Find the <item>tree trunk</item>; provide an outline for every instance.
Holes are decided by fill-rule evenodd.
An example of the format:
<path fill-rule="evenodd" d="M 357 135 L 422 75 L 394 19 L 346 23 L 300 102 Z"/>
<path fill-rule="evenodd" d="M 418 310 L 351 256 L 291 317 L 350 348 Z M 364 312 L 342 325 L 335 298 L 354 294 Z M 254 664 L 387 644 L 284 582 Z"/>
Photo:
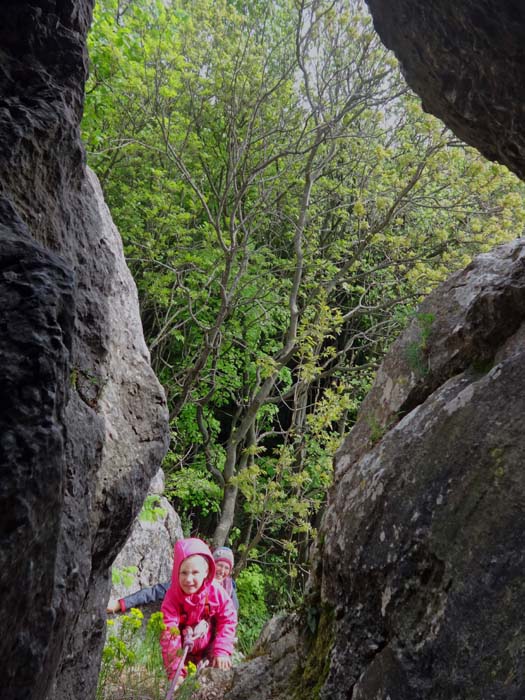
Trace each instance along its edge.
<path fill-rule="evenodd" d="M 213 536 L 213 547 L 224 546 L 226 540 L 233 525 L 238 488 L 231 484 L 227 484 L 224 490 L 224 496 L 221 511 L 220 519 Z"/>

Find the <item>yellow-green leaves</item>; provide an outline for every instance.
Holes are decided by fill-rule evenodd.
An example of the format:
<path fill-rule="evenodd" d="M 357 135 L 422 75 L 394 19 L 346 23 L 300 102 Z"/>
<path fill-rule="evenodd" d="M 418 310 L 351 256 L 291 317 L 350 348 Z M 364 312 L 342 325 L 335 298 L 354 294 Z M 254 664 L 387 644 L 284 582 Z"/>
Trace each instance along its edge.
<path fill-rule="evenodd" d="M 183 515 L 185 528 L 212 536 L 216 522 L 259 556 L 265 557 L 265 545 L 295 567 L 296 552 L 303 553 L 332 475 L 332 453 L 352 425 L 376 366 L 420 298 L 479 252 L 521 233 L 525 219 L 524 186 L 502 167 L 486 162 L 424 111 L 403 82 L 396 63 L 375 34 L 361 3 L 203 0 L 136 0 L 132 3 L 99 0 L 90 41 L 92 67 L 83 126 L 89 160 L 101 178 L 107 200 L 124 241 L 126 256 L 139 290 L 142 317 L 154 367 L 167 392 L 174 439 L 165 465 L 171 497 Z"/>

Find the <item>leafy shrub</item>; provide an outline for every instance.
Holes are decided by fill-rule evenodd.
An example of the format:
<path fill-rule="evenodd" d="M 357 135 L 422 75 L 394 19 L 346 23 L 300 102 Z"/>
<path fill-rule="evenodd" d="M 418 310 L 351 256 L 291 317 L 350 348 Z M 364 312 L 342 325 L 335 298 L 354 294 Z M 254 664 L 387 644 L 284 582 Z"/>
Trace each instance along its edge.
<path fill-rule="evenodd" d="M 160 496 L 155 494 L 149 494 L 146 498 L 139 516 L 140 520 L 147 522 L 155 522 L 165 517 L 166 515 L 166 510 L 160 506 Z"/>
<path fill-rule="evenodd" d="M 263 626 L 269 618 L 270 614 L 265 600 L 266 584 L 266 578 L 260 566 L 253 564 L 241 572 L 237 578 L 237 590 L 239 602 L 239 622 L 237 631 L 240 651 L 247 655 L 258 638 Z"/>
<path fill-rule="evenodd" d="M 121 568 L 113 567 L 111 573 L 113 586 L 117 586 L 122 585 L 128 587 L 133 583 L 135 574 L 137 573 L 138 569 L 136 566 L 128 566 Z"/>
<path fill-rule="evenodd" d="M 166 481 L 165 496 L 174 503 L 181 520 L 185 536 L 190 536 L 194 529 L 193 518 L 198 520 L 219 512 L 222 499 L 222 489 L 210 477 L 203 465 L 194 465 L 190 467 L 184 467 L 173 473 L 167 475 Z"/>

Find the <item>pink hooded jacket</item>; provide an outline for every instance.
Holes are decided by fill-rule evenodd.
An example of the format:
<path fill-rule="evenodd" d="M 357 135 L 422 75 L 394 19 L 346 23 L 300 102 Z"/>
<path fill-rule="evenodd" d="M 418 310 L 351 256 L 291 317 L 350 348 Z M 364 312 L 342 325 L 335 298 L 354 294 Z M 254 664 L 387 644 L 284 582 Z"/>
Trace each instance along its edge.
<path fill-rule="evenodd" d="M 207 635 L 195 641 L 189 659 L 196 662 L 205 657 L 230 656 L 233 650 L 237 620 L 237 614 L 230 597 L 222 585 L 214 581 L 215 565 L 210 549 L 202 540 L 195 538 L 187 538 L 176 542 L 174 550 L 174 560 L 171 585 L 166 594 L 161 609 L 167 629 L 162 634 L 160 640 L 165 667 L 170 680 L 175 673 L 179 660 L 177 653 L 181 646 L 181 635 L 171 633 L 171 629 L 188 626 L 195 627 L 201 620 L 206 618 L 206 602 L 208 606 L 208 619 L 210 623 Z M 179 570 L 184 559 L 197 554 L 203 556 L 208 562 L 209 569 L 207 578 L 197 593 L 186 595 L 179 585 Z"/>

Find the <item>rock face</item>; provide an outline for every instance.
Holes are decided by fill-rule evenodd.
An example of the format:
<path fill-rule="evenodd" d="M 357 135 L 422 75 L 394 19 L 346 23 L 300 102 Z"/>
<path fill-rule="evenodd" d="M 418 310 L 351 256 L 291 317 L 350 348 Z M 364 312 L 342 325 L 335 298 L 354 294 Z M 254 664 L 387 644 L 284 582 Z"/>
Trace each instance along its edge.
<path fill-rule="evenodd" d="M 525 6 L 518 0 L 484 0 L 463 0 L 459 2 L 450 0 L 366 0 L 373 16 L 376 29 L 387 47 L 393 49 L 400 60 L 408 82 L 423 99 L 423 108 L 439 117 L 461 138 L 477 148 L 488 158 L 505 164 L 522 178 L 525 174 L 525 47 L 523 39 L 523 28 L 525 24 Z"/>
<path fill-rule="evenodd" d="M 156 506 L 163 512 L 152 520 L 146 520 L 139 517 L 135 520 L 129 537 L 124 547 L 115 560 L 112 567 L 123 570 L 129 567 L 134 567 L 137 571 L 127 580 L 114 584 L 111 591 L 111 598 L 118 599 L 126 596 L 139 589 L 165 582 L 170 581 L 173 567 L 173 550 L 175 542 L 184 536 L 182 530 L 180 519 L 168 500 L 162 495 L 164 491 L 164 473 L 160 470 L 149 485 L 148 496 L 157 496 Z"/>
<path fill-rule="evenodd" d="M 370 700 L 389 697 L 393 700 L 457 698 L 517 698 L 525 695 L 525 631 L 519 619 L 525 600 L 525 584 L 522 575 L 525 559 L 521 533 L 525 524 L 525 474 L 521 468 L 525 437 L 521 424 L 525 403 L 525 244 L 524 238 L 481 256 L 426 299 L 412 325 L 389 352 L 355 429 L 356 443 L 351 432 L 336 461 L 337 480 L 323 524 L 321 604 L 333 613 L 332 633 L 334 640 L 328 674 L 321 698 Z M 370 436 L 370 424 L 383 428 Z M 428 327 L 421 338 L 422 318 Z"/>
<path fill-rule="evenodd" d="M 124 262 L 121 243 L 102 198 L 96 178 L 86 170 L 78 128 L 81 114 L 86 66 L 85 37 L 92 10 L 89 0 L 7 1 L 0 8 L 0 42 L 3 66 L 0 75 L 0 216 L 1 382 L 0 422 L 2 478 L 0 489 L 0 593 L 3 628 L 0 649 L 3 700 L 93 697 L 104 634 L 104 612 L 109 590 L 108 569 L 124 542 L 167 445 L 167 420 L 164 395 L 150 368 L 139 319 L 136 290 Z"/>
<path fill-rule="evenodd" d="M 293 694 L 290 681 L 290 672 L 298 668 L 301 653 L 304 649 L 299 633 L 297 616 L 280 614 L 274 617 L 264 628 L 253 652 L 254 658 L 235 666 L 227 672 L 209 668 L 199 673 L 198 686 L 191 695 L 192 700 L 216 700 L 220 698 L 231 700 L 272 700 L 276 698 L 291 698 Z"/>

